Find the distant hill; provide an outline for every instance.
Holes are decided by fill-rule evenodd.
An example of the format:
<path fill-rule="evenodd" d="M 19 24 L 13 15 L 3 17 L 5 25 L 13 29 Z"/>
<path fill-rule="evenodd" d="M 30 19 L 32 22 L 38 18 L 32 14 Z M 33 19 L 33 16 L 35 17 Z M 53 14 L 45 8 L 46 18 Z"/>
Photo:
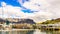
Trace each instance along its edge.
<path fill-rule="evenodd" d="M 22 19 L 14 18 L 10 18 L 4 19 L 0 18 L 0 22 L 4 22 L 4 24 L 7 20 L 11 23 L 19 24 L 20 23 L 26 23 L 31 24 L 35 24 L 35 22 L 31 19 Z"/>
<path fill-rule="evenodd" d="M 60 18 L 58 18 L 56 19 L 48 20 L 44 22 L 41 23 L 43 24 L 50 24 L 59 23 L 60 22 Z"/>
<path fill-rule="evenodd" d="M 22 23 L 34 24 L 36 23 L 31 19 L 27 19 L 21 18 L 23 19 L 13 18 L 7 18 L 7 19 L 9 22 L 17 24 Z"/>
<path fill-rule="evenodd" d="M 6 20 L 5 20 L 1 18 L 0 17 L 0 22 L 6 22 Z"/>
<path fill-rule="evenodd" d="M 26 23 L 31 24 L 35 24 L 35 22 L 31 19 L 19 19 L 18 22 L 12 22 L 15 23 Z"/>

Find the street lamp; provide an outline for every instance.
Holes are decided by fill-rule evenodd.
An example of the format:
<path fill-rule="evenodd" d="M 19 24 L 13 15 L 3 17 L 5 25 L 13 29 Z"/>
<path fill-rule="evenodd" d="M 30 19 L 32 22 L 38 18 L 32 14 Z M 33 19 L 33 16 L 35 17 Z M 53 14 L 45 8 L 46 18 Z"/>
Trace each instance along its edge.
<path fill-rule="evenodd" d="M 6 8 L 6 3 L 4 2 L 1 3 L 2 7 L 2 18 L 4 18 L 4 7 L 6 10 L 5 6 Z M 6 25 L 9 25 L 9 21 L 7 19 L 6 21 Z"/>
<path fill-rule="evenodd" d="M 2 18 L 4 18 L 4 8 L 6 7 L 6 3 L 2 2 L 1 1 L 2 9 Z"/>

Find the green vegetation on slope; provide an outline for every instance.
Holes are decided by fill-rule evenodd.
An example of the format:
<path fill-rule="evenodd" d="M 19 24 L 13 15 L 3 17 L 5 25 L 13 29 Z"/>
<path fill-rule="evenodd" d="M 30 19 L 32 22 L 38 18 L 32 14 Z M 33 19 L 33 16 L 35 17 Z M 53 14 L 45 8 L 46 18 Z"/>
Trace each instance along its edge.
<path fill-rule="evenodd" d="M 60 18 L 56 19 L 48 20 L 44 22 L 41 23 L 44 24 L 50 24 L 59 23 L 60 22 Z"/>

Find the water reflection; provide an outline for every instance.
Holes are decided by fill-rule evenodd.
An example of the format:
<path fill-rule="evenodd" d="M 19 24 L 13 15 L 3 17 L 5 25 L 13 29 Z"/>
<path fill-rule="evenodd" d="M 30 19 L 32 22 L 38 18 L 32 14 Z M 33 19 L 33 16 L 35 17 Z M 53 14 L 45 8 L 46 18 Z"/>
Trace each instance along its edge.
<path fill-rule="evenodd" d="M 46 34 L 46 32 L 41 32 L 41 30 L 36 29 L 33 34 Z"/>
<path fill-rule="evenodd" d="M 45 31 L 39 31 L 41 32 L 45 32 L 45 34 L 60 34 L 60 30 L 51 30 L 53 31 L 47 30 L 43 30 Z"/>
<path fill-rule="evenodd" d="M 47 34 L 60 34 L 60 31 L 46 31 Z"/>
<path fill-rule="evenodd" d="M 0 31 L 0 34 L 33 34 L 34 32 L 34 30 L 30 30 L 32 31 Z"/>
<path fill-rule="evenodd" d="M 43 31 L 36 29 L 37 30 L 27 31 L 0 31 L 0 34 L 60 34 L 60 31 L 45 31 L 47 30 Z"/>

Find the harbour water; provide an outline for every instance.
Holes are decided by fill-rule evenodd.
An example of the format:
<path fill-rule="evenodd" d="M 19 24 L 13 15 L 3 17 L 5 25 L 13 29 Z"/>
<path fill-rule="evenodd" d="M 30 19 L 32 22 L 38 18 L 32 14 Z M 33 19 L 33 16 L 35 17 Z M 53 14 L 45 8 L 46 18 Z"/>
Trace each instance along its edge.
<path fill-rule="evenodd" d="M 22 31 L 0 31 L 0 34 L 60 34 L 60 31 L 43 31 L 36 29 L 37 30 L 25 31 L 20 30 Z"/>

